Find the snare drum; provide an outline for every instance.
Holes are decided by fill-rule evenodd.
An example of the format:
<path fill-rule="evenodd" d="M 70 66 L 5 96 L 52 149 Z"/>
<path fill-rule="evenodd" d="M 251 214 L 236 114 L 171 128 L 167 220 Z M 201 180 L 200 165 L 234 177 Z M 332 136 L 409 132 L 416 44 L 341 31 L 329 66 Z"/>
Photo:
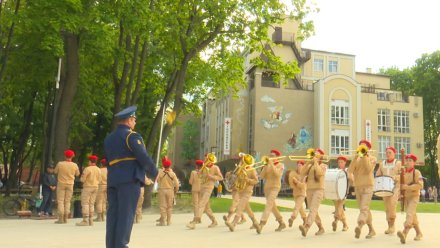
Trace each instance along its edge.
<path fill-rule="evenodd" d="M 393 178 L 389 176 L 379 176 L 374 178 L 374 195 L 375 195 L 379 197 L 384 197 L 391 196 L 394 194 L 393 191 L 395 184 Z"/>
<path fill-rule="evenodd" d="M 342 200 L 346 198 L 348 191 L 348 180 L 346 172 L 344 170 L 336 169 L 327 169 L 325 175 L 325 184 L 324 197 L 325 199 L 338 200 Z"/>

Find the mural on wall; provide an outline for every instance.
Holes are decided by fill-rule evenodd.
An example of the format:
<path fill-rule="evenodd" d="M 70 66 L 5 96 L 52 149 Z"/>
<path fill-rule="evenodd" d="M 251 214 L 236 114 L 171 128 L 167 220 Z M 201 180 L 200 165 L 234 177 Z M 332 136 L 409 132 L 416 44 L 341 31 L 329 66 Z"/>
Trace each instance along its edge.
<path fill-rule="evenodd" d="M 284 150 L 285 153 L 291 153 L 298 150 L 307 150 L 307 149 L 312 147 L 312 134 L 311 129 L 312 128 L 303 126 L 297 132 L 293 131 L 290 137 L 285 145 Z"/>
<path fill-rule="evenodd" d="M 262 118 L 261 121 L 262 126 L 267 129 L 277 128 L 281 125 L 283 125 L 287 124 L 289 120 L 292 116 L 292 113 L 287 112 L 286 114 L 284 111 L 284 107 L 280 105 L 277 105 L 273 106 L 273 104 L 276 104 L 276 101 L 268 95 L 265 95 L 260 98 L 261 102 L 265 103 L 270 113 L 269 114 L 268 118 Z"/>

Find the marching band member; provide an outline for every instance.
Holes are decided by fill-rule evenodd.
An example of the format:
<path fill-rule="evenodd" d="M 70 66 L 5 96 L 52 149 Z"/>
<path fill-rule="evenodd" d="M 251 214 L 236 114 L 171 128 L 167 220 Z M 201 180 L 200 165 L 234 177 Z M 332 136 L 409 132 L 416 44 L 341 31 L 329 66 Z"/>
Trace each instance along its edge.
<path fill-rule="evenodd" d="M 250 198 L 252 195 L 254 186 L 258 183 L 258 177 L 255 169 L 252 169 L 251 165 L 253 162 L 253 158 L 249 155 L 242 155 L 242 159 L 237 169 L 242 171 L 237 171 L 237 179 L 233 186 L 237 194 L 238 204 L 235 210 L 235 216 L 231 224 L 228 219 L 224 222 L 229 228 L 232 233 L 235 229 L 236 224 L 239 224 L 240 219 L 243 220 L 243 211 L 246 211 L 255 226 L 258 224 L 253 212 L 250 208 L 249 203 Z M 239 176 L 238 173 L 242 173 Z M 245 161 L 247 159 L 250 161 Z"/>
<path fill-rule="evenodd" d="M 411 227 L 414 227 L 416 234 L 415 240 L 417 241 L 421 239 L 423 235 L 422 235 L 416 213 L 417 203 L 418 205 L 420 195 L 420 191 L 424 186 L 423 178 L 421 172 L 414 168 L 417 158 L 414 154 L 409 154 L 405 156 L 406 162 L 406 167 L 404 175 L 404 182 L 401 186 L 404 191 L 404 195 L 405 199 L 404 201 L 406 213 L 406 219 L 404 223 L 404 230 L 396 232 L 398 237 L 399 237 L 402 244 L 406 244 L 406 237 Z"/>
<path fill-rule="evenodd" d="M 100 162 L 101 162 L 100 172 L 100 179 L 98 187 L 98 191 L 96 199 L 96 203 L 97 217 L 95 220 L 97 222 L 101 222 L 105 220 L 105 215 L 107 208 L 107 161 L 104 157 Z"/>
<path fill-rule="evenodd" d="M 379 163 L 379 167 L 376 173 L 376 176 L 390 176 L 394 181 L 395 185 L 393 191 L 393 196 L 384 196 L 383 199 L 385 207 L 386 214 L 386 218 L 388 223 L 388 228 L 385 232 L 385 234 L 393 234 L 395 231 L 396 207 L 399 198 L 400 192 L 400 176 L 399 172 L 400 172 L 402 166 L 400 161 L 395 158 L 396 150 L 394 147 L 391 146 L 386 148 L 386 155 L 387 159 Z"/>
<path fill-rule="evenodd" d="M 236 187 L 232 187 L 231 192 L 232 200 L 231 205 L 228 211 L 228 215 L 224 215 L 222 219 L 226 222 L 224 223 L 229 222 L 230 218 L 236 213 L 236 210 L 240 200 L 239 195 L 239 193 Z M 241 217 L 240 221 L 236 224 L 241 224 L 247 221 L 246 220 L 244 217 L 244 214 L 242 214 Z M 226 172 L 225 179 L 228 174 L 233 172 L 228 172 L 227 174 Z"/>
<path fill-rule="evenodd" d="M 145 182 L 144 180 L 145 185 L 140 187 L 140 192 L 137 204 L 135 215 L 135 224 L 139 224 L 142 219 L 142 209 L 144 200 L 145 188 L 145 187 L 153 184 L 153 181 L 146 176 L 145 177 Z M 155 221 L 160 222 L 160 218 L 157 220 Z"/>
<path fill-rule="evenodd" d="M 374 157 L 370 156 L 367 151 L 363 156 L 359 156 L 359 154 L 356 154 L 351 163 L 348 169 L 348 175 L 350 180 L 355 188 L 356 199 L 359 207 L 360 212 L 358 217 L 357 224 L 358 224 L 355 230 L 355 238 L 359 239 L 362 227 L 366 224 L 368 225 L 369 231 L 368 235 L 365 237 L 370 240 L 376 234 L 372 225 L 372 217 L 370 209 L 370 205 L 373 193 L 374 178 L 373 174 L 376 161 Z M 358 145 L 363 145 L 370 149 L 371 149 L 371 143 L 366 140 L 361 140 Z"/>
<path fill-rule="evenodd" d="M 343 223 L 343 227 L 342 231 L 346 231 L 348 230 L 348 226 L 346 220 L 344 209 L 345 199 L 341 199 L 343 200 L 335 200 L 334 203 L 335 205 L 334 220 L 332 223 L 332 227 L 333 231 L 336 231 L 338 221 L 341 221 Z M 337 158 L 338 168 L 340 170 L 346 171 L 346 166 L 347 158 L 343 156 L 340 156 Z"/>
<path fill-rule="evenodd" d="M 220 181 L 224 179 L 219 168 L 212 160 L 215 158 L 209 158 L 209 156 L 216 156 L 213 154 L 207 154 L 207 157 L 204 163 L 206 163 L 207 172 L 200 171 L 200 172 L 203 177 L 201 181 L 200 197 L 198 210 L 197 211 L 196 216 L 193 221 L 186 225 L 190 229 L 195 229 L 196 224 L 200 223 L 202 214 L 206 212 L 212 222 L 208 227 L 211 228 L 217 226 L 218 224 L 215 218 L 211 209 L 209 200 L 213 190 L 215 181 Z M 206 173 L 206 175 L 202 174 Z"/>
<path fill-rule="evenodd" d="M 84 184 L 81 193 L 81 201 L 83 220 L 75 225 L 79 226 L 92 226 L 93 224 L 94 207 L 97 194 L 98 190 L 99 183 L 101 179 L 100 170 L 96 165 L 98 158 L 96 155 L 91 155 L 87 157 L 89 158 L 88 166 L 84 169 L 83 173 L 80 178 L 80 181 Z"/>
<path fill-rule="evenodd" d="M 297 162 L 297 167 L 295 171 L 290 171 L 288 178 L 288 182 L 293 191 L 293 197 L 295 202 L 295 206 L 293 210 L 292 214 L 288 221 L 289 225 L 289 227 L 292 227 L 294 221 L 299 213 L 300 214 L 304 225 L 307 217 L 307 215 L 304 208 L 304 202 L 306 195 L 306 183 L 302 182 L 301 180 L 300 173 L 305 163 L 302 159 Z"/>
<path fill-rule="evenodd" d="M 266 200 L 266 205 L 259 224 L 256 223 L 254 226 L 258 234 L 261 234 L 262 229 L 267 222 L 271 212 L 273 213 L 276 219 L 279 223 L 278 228 L 274 231 L 280 231 L 287 227 L 286 226 L 280 213 L 278 209 L 275 201 L 279 192 L 281 188 L 281 179 L 283 172 L 284 168 L 284 164 L 280 163 L 278 159 L 268 159 L 268 165 L 264 166 L 260 174 L 260 178 L 265 179 L 264 189 L 264 193 Z M 281 154 L 279 150 L 273 149 L 270 153 L 270 157 L 279 157 Z"/>
<path fill-rule="evenodd" d="M 162 160 L 163 169 L 159 171 L 156 181 L 158 184 L 159 203 L 160 209 L 160 218 L 159 223 L 155 224 L 158 226 L 165 226 L 165 218 L 166 220 L 166 225 L 170 226 L 171 222 L 171 218 L 174 200 L 175 195 L 179 188 L 179 181 L 176 175 L 170 167 L 172 163 L 166 156 Z"/>
<path fill-rule="evenodd" d="M 199 175 L 200 171 L 199 171 L 201 166 L 203 165 L 203 160 L 197 160 L 195 161 L 196 165 L 196 168 L 192 171 L 190 175 L 189 184 L 191 185 L 192 201 L 194 216 L 193 222 L 195 220 L 199 206 L 200 198 L 200 187 L 201 189 Z"/>
<path fill-rule="evenodd" d="M 307 217 L 305 224 L 299 226 L 302 236 L 306 237 L 308 231 L 311 226 L 315 221 L 319 229 L 314 235 L 321 235 L 325 232 L 319 215 L 318 211 L 320 204 L 323 199 L 324 195 L 324 177 L 327 166 L 326 164 L 322 163 L 321 159 L 324 154 L 324 151 L 318 148 L 315 153 L 313 157 L 311 162 L 306 165 L 301 171 L 301 177 L 306 179 L 307 189 L 306 195 L 309 206 L 310 211 Z"/>

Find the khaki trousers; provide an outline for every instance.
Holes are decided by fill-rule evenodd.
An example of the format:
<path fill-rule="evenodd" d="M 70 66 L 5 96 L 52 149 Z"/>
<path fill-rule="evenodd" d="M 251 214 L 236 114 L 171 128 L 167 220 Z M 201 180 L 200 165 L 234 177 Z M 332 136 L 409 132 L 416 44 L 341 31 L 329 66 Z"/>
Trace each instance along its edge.
<path fill-rule="evenodd" d="M 192 191 L 192 201 L 194 216 L 196 216 L 199 206 L 200 198 L 200 191 Z"/>
<path fill-rule="evenodd" d="M 343 206 L 345 203 L 345 199 L 343 200 L 335 200 L 334 203 L 335 207 L 334 218 L 335 220 L 339 220 L 342 221 L 346 219 L 345 214 L 343 207 Z"/>
<path fill-rule="evenodd" d="M 362 227 L 365 223 L 371 225 L 372 223 L 372 217 L 370 209 L 370 205 L 373 193 L 373 186 L 362 186 L 360 187 L 355 187 L 355 190 L 356 198 L 359 208 L 360 212 L 358 218 L 358 225 Z"/>
<path fill-rule="evenodd" d="M 282 217 L 278 209 L 275 201 L 277 197 L 279 192 L 279 188 L 264 188 L 264 192 L 266 200 L 266 205 L 263 214 L 262 213 L 261 221 L 267 221 L 270 215 L 270 213 L 273 213 L 277 221 L 281 220 L 283 218 Z"/>
<path fill-rule="evenodd" d="M 310 210 L 306 220 L 306 224 L 309 228 L 313 223 L 315 221 L 317 225 L 320 226 L 322 222 L 318 213 L 319 207 L 324 195 L 324 190 L 322 189 L 307 189 L 307 201 L 309 205 L 309 210 Z"/>
<path fill-rule="evenodd" d="M 96 210 L 98 214 L 103 213 L 105 213 L 107 208 L 107 185 L 99 185 L 98 187 L 98 191 L 96 199 Z"/>
<path fill-rule="evenodd" d="M 136 208 L 136 216 L 138 216 L 142 215 L 142 208 L 144 200 L 144 189 L 145 191 L 144 187 L 141 187 L 140 190 L 140 192 Z"/>
<path fill-rule="evenodd" d="M 419 202 L 419 197 L 417 196 L 415 197 L 407 197 L 406 196 L 405 201 L 406 219 L 404 223 L 404 227 L 406 228 L 410 228 L 414 226 L 419 224 L 416 212 L 417 205 Z"/>
<path fill-rule="evenodd" d="M 160 213 L 161 217 L 164 220 L 171 217 L 172 209 L 173 209 L 174 197 L 174 189 L 170 188 L 171 189 L 159 189 L 158 194 L 159 192 L 159 201 Z"/>
<path fill-rule="evenodd" d="M 86 217 L 93 216 L 94 212 L 94 208 L 97 194 L 98 188 L 99 187 L 86 187 L 82 189 L 81 196 L 82 213 L 83 217 Z"/>
<path fill-rule="evenodd" d="M 400 188 L 396 187 L 395 187 L 393 191 L 394 194 L 391 196 L 383 197 L 384 204 L 385 208 L 386 216 L 387 221 L 394 221 L 396 218 L 396 208 L 400 193 Z"/>
<path fill-rule="evenodd" d="M 205 212 L 210 217 L 214 216 L 213 215 L 213 213 L 210 207 L 210 202 L 209 202 L 211 194 L 212 194 L 212 189 L 206 189 L 202 188 L 200 192 L 200 196 L 199 207 L 197 212 L 196 217 L 201 218 L 202 214 Z"/>
<path fill-rule="evenodd" d="M 60 215 L 64 215 L 68 216 L 70 213 L 71 204 L 71 200 L 73 193 L 73 184 L 68 184 L 58 183 L 57 186 L 56 192 L 57 198 L 57 202 L 58 214 Z"/>
<path fill-rule="evenodd" d="M 238 204 L 239 206 L 240 198 L 240 194 L 235 190 L 231 192 L 232 198 L 232 202 L 230 207 L 228 211 L 228 213 L 234 213 L 236 211 Z"/>
<path fill-rule="evenodd" d="M 252 192 L 248 192 L 244 191 L 244 192 L 237 193 L 238 195 L 239 200 L 237 206 L 235 210 L 236 215 L 235 216 L 241 217 L 243 213 L 243 211 L 247 211 L 246 212 L 251 219 L 254 220 L 255 218 L 254 214 L 249 204 L 250 197 L 252 196 Z"/>
<path fill-rule="evenodd" d="M 305 196 L 294 196 L 295 205 L 291 216 L 293 220 L 294 219 L 297 217 L 298 213 L 300 214 L 301 218 L 305 219 L 307 216 L 306 212 L 305 211 L 304 206 Z"/>

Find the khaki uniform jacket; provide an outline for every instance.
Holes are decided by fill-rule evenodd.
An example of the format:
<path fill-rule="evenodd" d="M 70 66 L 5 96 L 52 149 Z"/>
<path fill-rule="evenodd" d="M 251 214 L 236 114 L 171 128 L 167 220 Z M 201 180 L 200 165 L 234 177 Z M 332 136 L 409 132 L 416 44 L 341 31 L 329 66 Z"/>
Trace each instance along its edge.
<path fill-rule="evenodd" d="M 409 186 L 404 192 L 405 198 L 414 197 L 420 198 L 420 190 L 424 187 L 424 183 L 422 175 L 420 171 L 416 169 L 412 172 L 405 172 L 404 177 L 404 184 L 405 184 Z"/>
<path fill-rule="evenodd" d="M 375 165 L 374 161 L 376 161 L 374 157 L 365 156 L 361 158 L 359 157 L 355 157 L 357 158 L 353 159 L 348 169 L 348 176 L 350 180 L 353 184 L 351 184 L 355 187 L 373 186 L 374 184 L 374 174 L 373 176 Z"/>
<path fill-rule="evenodd" d="M 306 183 L 305 183 L 301 181 L 301 177 L 299 173 L 295 171 L 291 171 L 289 174 L 288 181 L 289 185 L 293 190 L 293 194 L 295 197 L 300 196 L 306 196 L 306 188 L 307 190 Z"/>
<path fill-rule="evenodd" d="M 100 178 L 99 185 L 107 185 L 107 173 L 108 175 L 107 167 L 104 167 L 100 168 Z"/>
<path fill-rule="evenodd" d="M 174 189 L 176 193 L 177 192 L 179 188 L 179 181 L 176 175 L 173 171 L 172 169 L 161 169 L 157 177 L 158 189 Z"/>
<path fill-rule="evenodd" d="M 95 187 L 97 188 L 101 179 L 101 172 L 99 168 L 97 166 L 93 165 L 94 166 L 89 166 L 85 168 L 82 175 L 81 176 L 80 180 L 83 184 L 83 187 Z"/>
<path fill-rule="evenodd" d="M 193 170 L 190 175 L 189 182 L 189 183 L 192 187 L 191 191 L 192 190 L 194 192 L 199 192 L 201 187 L 200 182 L 200 180 L 199 175 L 197 170 Z"/>
<path fill-rule="evenodd" d="M 279 163 L 275 165 L 270 161 L 263 169 L 260 174 L 260 177 L 265 180 L 264 188 L 274 188 L 280 190 L 281 188 L 281 179 L 283 172 L 284 168 L 284 164 L 283 163 Z"/>
<path fill-rule="evenodd" d="M 208 178 L 206 182 L 201 182 L 201 188 L 212 190 L 216 181 L 222 181 L 223 179 L 223 177 L 219 168 L 217 165 L 212 165 L 209 169 L 209 170 L 208 174 L 213 178 Z"/>
<path fill-rule="evenodd" d="M 328 166 L 325 164 L 321 164 L 310 162 L 303 167 L 300 172 L 301 178 L 303 178 L 307 177 L 306 179 L 307 189 L 324 189 L 325 181 L 325 168 Z"/>
<path fill-rule="evenodd" d="M 258 183 L 258 177 L 256 171 L 257 170 L 249 170 L 251 171 L 247 171 L 247 175 L 246 182 L 247 186 L 241 191 L 238 192 L 247 192 L 252 193 L 255 185 Z M 234 186 L 233 188 L 235 188 Z"/>
<path fill-rule="evenodd" d="M 74 183 L 75 176 L 79 176 L 80 174 L 79 168 L 77 164 L 73 162 L 65 161 L 60 161 L 62 162 L 58 162 L 54 170 L 54 173 L 58 175 L 57 176 L 58 183 L 73 185 Z"/>

